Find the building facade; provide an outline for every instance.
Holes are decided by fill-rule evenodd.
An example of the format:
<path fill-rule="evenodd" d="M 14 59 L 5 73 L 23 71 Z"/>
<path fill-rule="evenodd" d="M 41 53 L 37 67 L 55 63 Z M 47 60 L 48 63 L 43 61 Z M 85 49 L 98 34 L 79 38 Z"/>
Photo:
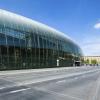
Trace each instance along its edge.
<path fill-rule="evenodd" d="M 79 60 L 81 56 L 82 55 L 81 50 L 78 45 L 73 42 L 70 38 L 61 32 L 58 31 L 48 26 L 30 19 L 13 13 L 4 10 L 0 10 L 0 70 L 20 69 L 39 68 L 51 67 L 62 66 L 72 66 L 74 61 L 77 60 Z M 57 60 L 59 60 L 59 64 L 57 66 Z"/>
<path fill-rule="evenodd" d="M 84 61 L 85 62 L 89 64 L 96 63 L 96 64 L 100 64 L 100 56 L 85 56 L 83 57 Z"/>

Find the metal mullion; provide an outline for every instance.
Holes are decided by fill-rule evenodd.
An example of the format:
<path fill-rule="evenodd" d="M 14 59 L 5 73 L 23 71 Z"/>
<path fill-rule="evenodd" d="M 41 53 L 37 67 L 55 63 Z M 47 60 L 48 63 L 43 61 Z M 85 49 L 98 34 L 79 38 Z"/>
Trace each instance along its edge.
<path fill-rule="evenodd" d="M 0 47 L 0 53 L 1 63 L 1 67 L 2 65 L 2 56 L 1 49 L 1 45 Z"/>
<path fill-rule="evenodd" d="M 27 61 L 27 40 L 25 35 L 25 49 L 26 55 L 25 53 L 26 56 L 25 63 L 29 63 Z M 27 35 L 27 34 L 26 30 L 24 34 Z M 26 26 L 28 27 L 27 23 Z"/>
<path fill-rule="evenodd" d="M 26 55 L 25 59 L 25 63 L 27 63 L 27 47 L 26 40 L 26 36 L 25 38 L 25 50 L 26 54 L 24 55 Z M 24 34 L 26 35 L 26 33 Z"/>
<path fill-rule="evenodd" d="M 39 54 L 39 60 L 38 58 L 39 62 L 39 67 L 40 65 L 40 44 L 39 39 L 39 35 L 37 35 L 38 42 L 38 46 Z"/>
<path fill-rule="evenodd" d="M 57 50 L 57 59 L 58 57 L 58 40 L 56 38 Z"/>
<path fill-rule="evenodd" d="M 4 32 L 6 40 L 6 44 L 7 52 L 7 66 L 9 62 L 9 52 L 7 42 L 7 37 L 6 33 L 5 22 L 4 25 Z"/>
<path fill-rule="evenodd" d="M 51 65 L 53 65 L 53 45 L 52 36 L 50 41 L 51 43 L 50 47 L 51 45 L 50 49 L 51 61 Z"/>
<path fill-rule="evenodd" d="M 28 29 L 29 39 L 31 39 L 31 48 L 30 46 L 31 50 L 30 48 L 31 56 L 31 68 L 32 66 L 32 30 L 30 31 L 29 27 Z M 27 27 L 28 27 L 28 26 L 27 25 Z M 31 27 L 31 26 L 30 25 L 30 27 Z"/>
<path fill-rule="evenodd" d="M 19 40 L 18 38 L 19 42 L 19 44 L 20 48 L 19 46 L 20 50 L 20 59 L 21 57 L 21 48 L 20 37 L 20 32 L 18 31 L 15 32 L 18 32 L 18 36 Z M 16 26 L 17 30 L 19 29 L 18 24 L 16 24 Z M 22 61 L 21 62 L 22 64 Z"/>
<path fill-rule="evenodd" d="M 44 51 L 45 57 L 44 55 L 45 60 L 44 58 L 46 64 L 47 57 L 47 53 L 46 49 L 47 51 L 46 46 L 46 36 L 44 36 L 44 49 L 45 53 Z"/>
<path fill-rule="evenodd" d="M 34 48 L 32 49 L 34 49 L 34 53 L 35 55 L 31 55 L 34 56 L 34 62 L 36 66 L 36 45 L 35 38 L 35 33 L 33 33 L 33 37 L 34 41 L 33 39 L 34 44 Z M 33 52 L 33 51 L 32 50 L 32 52 Z"/>
<path fill-rule="evenodd" d="M 21 46 L 21 38 L 20 39 L 20 52 L 21 62 L 22 64 L 21 65 L 23 69 L 23 61 L 22 52 L 23 49 L 25 48 Z M 21 34 L 24 34 L 20 32 L 20 38 L 21 36 Z M 24 31 L 24 28 L 23 29 Z M 25 53 L 25 55 L 26 55 L 26 54 Z M 24 63 L 25 63 L 25 62 L 24 61 Z M 24 65 L 24 67 L 25 67 L 25 66 Z M 21 49 L 22 49 L 22 50 L 21 50 Z"/>
<path fill-rule="evenodd" d="M 56 44 L 55 38 L 53 38 L 54 44 L 53 55 L 54 53 L 53 57 L 55 62 L 55 55 L 56 47 L 54 46 L 56 46 L 55 42 Z"/>
<path fill-rule="evenodd" d="M 48 67 L 48 49 L 47 44 L 48 46 L 47 41 L 48 37 L 46 37 L 46 63 Z"/>
<path fill-rule="evenodd" d="M 45 61 L 44 56 L 44 43 L 43 39 L 44 37 L 42 35 L 42 39 L 43 51 L 43 58 L 42 62 L 43 60 L 43 66 L 44 64 L 44 59 Z"/>
<path fill-rule="evenodd" d="M 15 48 L 14 38 L 13 36 L 13 40 L 14 48 L 14 58 L 15 58 L 14 60 L 15 64 L 15 68 L 16 66 L 16 59 Z M 11 24 L 11 28 L 13 26 L 12 22 Z M 14 30 L 9 30 L 12 31 Z"/>

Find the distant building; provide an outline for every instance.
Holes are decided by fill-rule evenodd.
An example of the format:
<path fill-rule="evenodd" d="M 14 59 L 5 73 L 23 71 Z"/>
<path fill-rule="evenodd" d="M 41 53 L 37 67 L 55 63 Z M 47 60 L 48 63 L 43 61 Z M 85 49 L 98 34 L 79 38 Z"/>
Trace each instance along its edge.
<path fill-rule="evenodd" d="M 86 63 L 86 60 L 89 64 L 93 64 L 91 63 L 95 60 L 97 64 L 100 64 L 100 56 L 84 56 L 83 58 Z"/>

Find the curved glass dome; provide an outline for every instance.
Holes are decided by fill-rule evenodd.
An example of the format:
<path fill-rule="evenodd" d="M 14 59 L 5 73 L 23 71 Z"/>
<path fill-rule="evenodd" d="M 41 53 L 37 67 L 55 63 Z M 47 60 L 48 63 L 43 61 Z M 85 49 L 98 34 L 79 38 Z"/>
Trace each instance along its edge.
<path fill-rule="evenodd" d="M 48 26 L 33 20 L 16 14 L 4 10 L 0 10 L 0 54 L 1 56 L 0 67 L 1 65 L 0 69 L 13 69 L 32 68 L 53 67 L 54 67 L 58 66 L 57 63 L 58 58 L 59 60 L 59 66 L 68 66 L 72 66 L 74 62 L 76 59 L 80 59 L 81 54 L 82 56 L 81 50 L 76 43 L 73 42 L 68 36 L 61 32 Z"/>

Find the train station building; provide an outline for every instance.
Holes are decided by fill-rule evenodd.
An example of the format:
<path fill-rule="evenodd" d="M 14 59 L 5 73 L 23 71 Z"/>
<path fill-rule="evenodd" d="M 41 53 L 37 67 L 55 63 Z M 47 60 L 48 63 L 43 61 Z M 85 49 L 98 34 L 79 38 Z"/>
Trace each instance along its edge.
<path fill-rule="evenodd" d="M 43 24 L 28 18 L 24 17 L 20 15 L 15 14 L 1 9 L 0 12 L 0 70 L 21 69 L 37 68 L 56 67 L 60 66 L 58 67 L 72 66 L 74 61 L 77 60 L 79 60 L 82 55 L 82 53 L 80 47 L 67 36 L 63 33 L 55 29 Z M 57 63 L 57 59 L 58 61 L 58 66 Z"/>

